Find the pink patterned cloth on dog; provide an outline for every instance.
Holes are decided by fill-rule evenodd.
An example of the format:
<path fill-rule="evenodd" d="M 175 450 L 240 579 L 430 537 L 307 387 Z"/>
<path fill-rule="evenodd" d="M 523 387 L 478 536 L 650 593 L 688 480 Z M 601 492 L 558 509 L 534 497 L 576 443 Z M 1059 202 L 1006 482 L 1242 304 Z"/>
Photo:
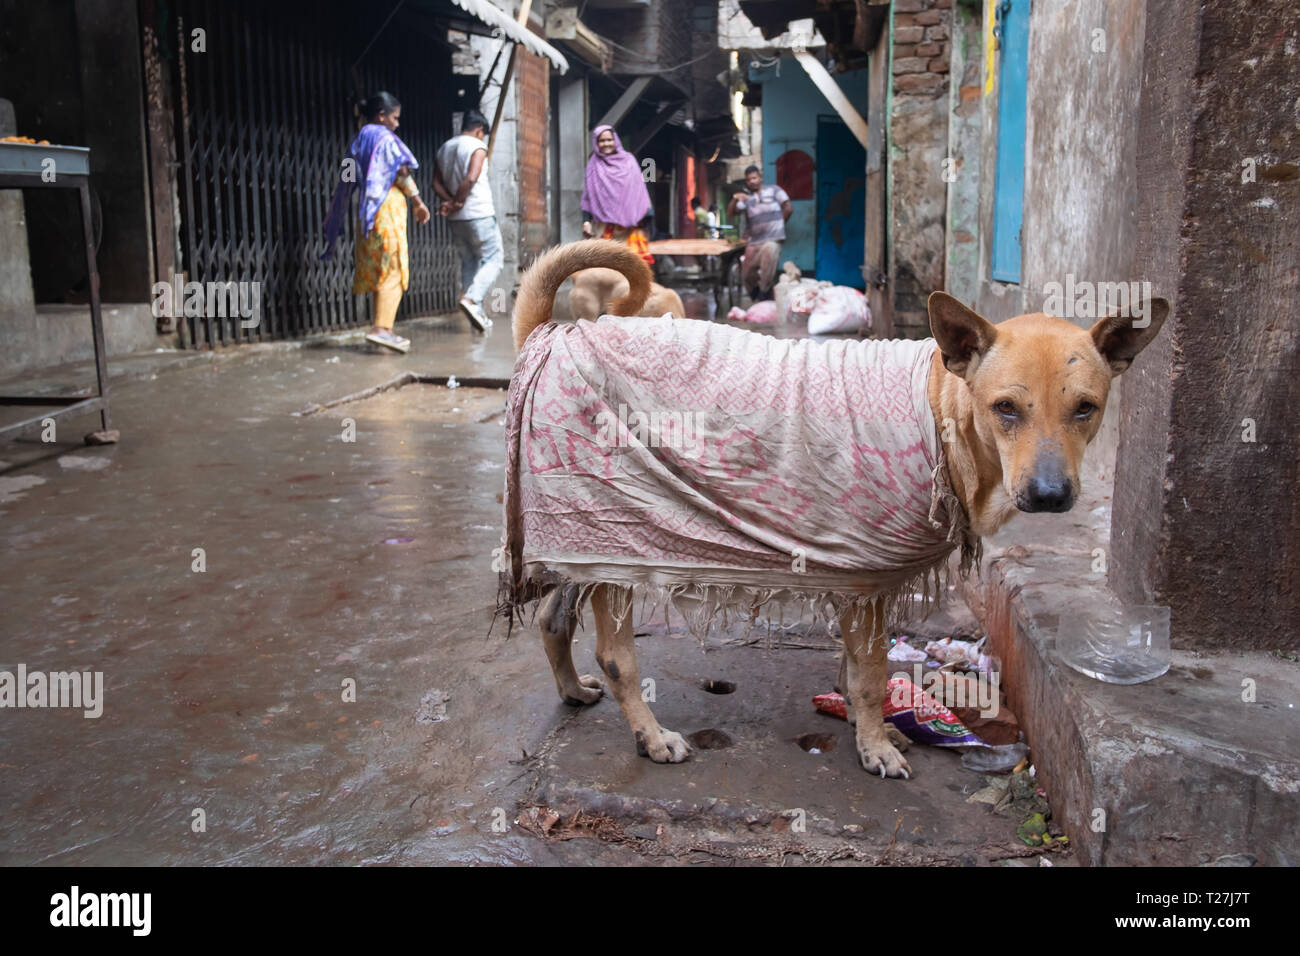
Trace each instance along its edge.
<path fill-rule="evenodd" d="M 617 585 L 672 602 L 700 632 L 717 611 L 729 606 L 752 611 L 772 600 L 805 602 L 821 620 L 883 599 L 889 611 L 916 588 L 931 597 L 945 559 L 960 545 L 965 570 L 979 548 L 948 482 L 927 390 L 934 340 L 786 340 L 708 322 L 604 316 L 596 322 L 542 326 L 530 336 L 516 363 L 508 400 L 505 557 L 501 612 L 516 612 L 554 584 Z"/>

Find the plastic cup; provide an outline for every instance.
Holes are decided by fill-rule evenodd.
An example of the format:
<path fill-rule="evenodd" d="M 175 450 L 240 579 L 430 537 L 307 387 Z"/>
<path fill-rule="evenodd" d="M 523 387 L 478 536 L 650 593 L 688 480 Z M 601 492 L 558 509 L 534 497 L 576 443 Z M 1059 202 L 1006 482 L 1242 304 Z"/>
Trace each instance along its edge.
<path fill-rule="evenodd" d="M 1063 661 L 1077 671 L 1095 679 L 1110 683 L 1133 684 L 1149 681 L 1166 673 L 1170 665 L 1170 609 L 1166 606 L 1129 606 L 1108 604 L 1062 623 L 1058 626 L 1057 651 Z"/>

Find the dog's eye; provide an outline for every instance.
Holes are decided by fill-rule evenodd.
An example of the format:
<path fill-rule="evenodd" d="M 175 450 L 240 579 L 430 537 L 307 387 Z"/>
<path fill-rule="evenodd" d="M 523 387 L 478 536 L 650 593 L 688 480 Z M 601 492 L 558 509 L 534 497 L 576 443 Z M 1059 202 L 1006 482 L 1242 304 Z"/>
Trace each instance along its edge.
<path fill-rule="evenodd" d="M 993 405 L 994 410 L 1000 414 L 1006 416 L 1014 416 L 1016 412 L 1015 404 L 1008 400 L 1001 400 Z"/>
<path fill-rule="evenodd" d="M 1080 404 L 1074 416 L 1079 419 L 1087 419 L 1096 411 L 1096 407 L 1093 403 L 1085 401 Z"/>

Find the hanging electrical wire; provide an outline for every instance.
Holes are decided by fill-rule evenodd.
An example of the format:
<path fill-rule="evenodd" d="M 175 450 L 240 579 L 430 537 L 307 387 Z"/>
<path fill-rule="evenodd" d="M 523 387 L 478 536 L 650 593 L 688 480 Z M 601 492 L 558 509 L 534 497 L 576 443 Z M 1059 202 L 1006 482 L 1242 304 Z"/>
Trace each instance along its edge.
<path fill-rule="evenodd" d="M 638 75 L 659 75 L 673 72 L 721 53 L 719 49 L 710 49 L 706 53 L 670 67 L 663 67 L 656 69 L 637 69 Z M 653 61 L 655 58 L 644 53 L 621 45 L 600 34 L 594 34 L 597 38 L 608 45 L 640 59 Z"/>

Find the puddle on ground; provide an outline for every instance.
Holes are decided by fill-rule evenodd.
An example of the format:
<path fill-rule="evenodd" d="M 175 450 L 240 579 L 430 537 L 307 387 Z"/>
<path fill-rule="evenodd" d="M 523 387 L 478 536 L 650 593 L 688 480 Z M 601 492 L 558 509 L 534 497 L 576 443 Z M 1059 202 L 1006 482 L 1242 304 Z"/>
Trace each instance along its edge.
<path fill-rule="evenodd" d="M 373 420 L 447 424 L 499 423 L 503 421 L 507 392 L 501 389 L 462 387 L 452 389 L 444 386 L 413 383 L 336 407 L 330 411 Z"/>
<path fill-rule="evenodd" d="M 722 695 L 734 693 L 737 685 L 733 682 L 711 679 L 706 679 L 700 683 L 701 688 L 707 692 L 714 694 Z"/>
<path fill-rule="evenodd" d="M 822 754 L 833 750 L 836 744 L 836 738 L 831 734 L 811 733 L 800 736 L 795 740 L 802 749 L 811 754 Z"/>
<path fill-rule="evenodd" d="M 727 733 L 710 728 L 697 731 L 688 735 L 687 739 L 691 746 L 700 750 L 716 750 L 725 749 L 733 745 L 733 740 Z"/>

